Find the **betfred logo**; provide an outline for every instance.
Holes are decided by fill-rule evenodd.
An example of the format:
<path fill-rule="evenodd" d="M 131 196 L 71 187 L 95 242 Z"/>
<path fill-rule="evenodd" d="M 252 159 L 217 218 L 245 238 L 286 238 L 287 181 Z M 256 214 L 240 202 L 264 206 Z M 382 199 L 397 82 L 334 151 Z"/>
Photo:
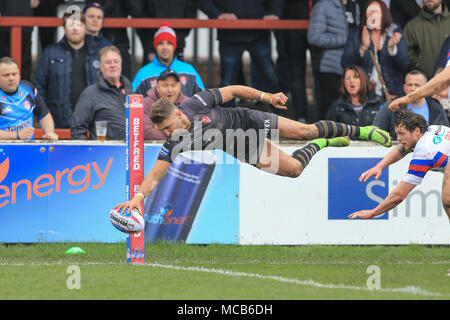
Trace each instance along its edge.
<path fill-rule="evenodd" d="M 153 224 L 168 225 L 179 225 L 188 223 L 192 221 L 194 216 L 190 215 L 185 217 L 181 217 L 173 216 L 172 215 L 174 211 L 172 204 L 168 203 L 167 203 L 160 208 L 160 212 L 155 214 L 151 215 L 148 221 L 148 222 Z"/>
<path fill-rule="evenodd" d="M 83 192 L 89 188 L 98 189 L 103 186 L 114 158 L 110 158 L 105 168 L 101 169 L 97 162 L 95 161 L 69 168 L 65 168 L 54 172 L 45 173 L 40 175 L 34 179 L 20 178 L 8 183 L 4 183 L 11 171 L 11 162 L 10 157 L 6 157 L 0 164 L 0 208 L 10 204 L 16 204 L 18 195 L 26 194 L 26 200 L 30 200 L 34 197 L 46 197 L 56 192 L 67 192 L 70 194 L 78 194 Z M 91 182 L 96 177 L 98 177 L 99 182 L 93 186 Z M 69 188 L 62 188 L 63 185 Z"/>
<path fill-rule="evenodd" d="M 143 100 L 142 96 L 140 95 L 130 95 L 129 98 L 129 102 L 130 108 L 142 108 Z"/>

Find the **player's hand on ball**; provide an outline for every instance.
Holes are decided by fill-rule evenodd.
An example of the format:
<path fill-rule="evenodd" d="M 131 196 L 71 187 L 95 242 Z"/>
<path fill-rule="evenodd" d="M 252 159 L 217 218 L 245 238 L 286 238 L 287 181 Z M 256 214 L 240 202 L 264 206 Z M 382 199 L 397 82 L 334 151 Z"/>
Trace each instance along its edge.
<path fill-rule="evenodd" d="M 132 200 L 119 204 L 114 208 L 119 211 L 122 209 L 123 210 L 128 210 L 130 213 L 132 209 L 137 208 L 140 214 L 143 216 L 143 212 L 141 206 L 141 202 L 139 199 L 135 198 L 132 199 Z"/>
<path fill-rule="evenodd" d="M 275 108 L 282 109 L 287 109 L 286 105 L 288 98 L 284 93 L 280 92 L 279 93 L 273 94 L 271 98 L 271 103 Z"/>
<path fill-rule="evenodd" d="M 378 180 L 382 173 L 382 169 L 375 167 L 372 168 L 362 173 L 358 180 L 361 182 L 366 182 L 370 177 L 375 176 L 375 179 Z"/>
<path fill-rule="evenodd" d="M 355 218 L 364 219 L 369 219 L 373 217 L 373 211 L 371 210 L 360 210 L 362 211 L 355 212 L 349 215 L 348 218 L 351 219 L 357 219 Z"/>

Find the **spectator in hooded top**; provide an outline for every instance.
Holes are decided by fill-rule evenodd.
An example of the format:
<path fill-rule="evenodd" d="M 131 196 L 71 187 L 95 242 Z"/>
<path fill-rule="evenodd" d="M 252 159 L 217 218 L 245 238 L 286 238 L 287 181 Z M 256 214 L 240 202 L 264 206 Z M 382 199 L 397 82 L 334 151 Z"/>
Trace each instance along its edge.
<path fill-rule="evenodd" d="M 450 25 L 450 13 L 448 9 L 441 0 L 424 0 L 424 4 L 418 16 L 411 20 L 405 27 L 405 36 L 408 47 L 408 53 L 411 64 L 411 68 L 423 70 L 427 76 L 427 78 L 431 78 L 434 74 L 436 61 L 442 46 L 445 40 L 449 35 Z"/>
<path fill-rule="evenodd" d="M 158 76 L 156 86 L 147 91 L 147 95 L 144 99 L 144 140 L 166 140 L 167 138 L 163 133 L 154 127 L 150 117 L 151 109 L 154 103 L 161 98 L 163 98 L 173 103 L 177 106 L 189 98 L 181 92 L 181 85 L 179 75 L 172 70 L 167 69 Z"/>
<path fill-rule="evenodd" d="M 72 114 L 81 92 L 88 86 L 96 82 L 99 67 L 98 56 L 99 48 L 91 41 L 85 41 L 86 30 L 84 14 L 80 13 L 80 20 L 76 19 L 77 16 L 72 13 L 66 13 L 63 18 L 64 36 L 58 43 L 48 46 L 44 51 L 39 61 L 34 74 L 34 84 L 38 90 L 51 112 L 54 119 L 56 128 L 70 128 L 72 121 Z"/>
<path fill-rule="evenodd" d="M 168 68 L 176 72 L 179 76 L 182 87 L 181 89 L 184 94 L 189 97 L 196 93 L 204 90 L 203 82 L 200 76 L 193 66 L 185 62 L 180 60 L 175 56 L 175 52 L 177 44 L 177 39 L 175 31 L 167 24 L 163 24 L 155 34 L 153 42 L 156 50 L 156 56 L 154 60 L 140 69 L 135 76 L 133 83 L 133 89 L 135 92 L 146 96 L 148 90 L 156 85 L 157 79 L 161 73 Z"/>
<path fill-rule="evenodd" d="M 342 58 L 342 66 L 345 67 L 354 64 L 361 66 L 375 85 L 376 93 L 388 100 L 393 96 L 398 96 L 403 94 L 403 90 L 402 86 L 404 75 L 408 71 L 409 61 L 407 47 L 401 28 L 393 22 L 389 11 L 384 2 L 377 0 L 372 0 L 367 3 L 359 30 L 351 30 Z M 382 79 L 386 86 L 387 91 L 390 96 L 387 95 L 383 87 Z M 377 65 L 381 73 L 382 80 L 378 73 Z"/>

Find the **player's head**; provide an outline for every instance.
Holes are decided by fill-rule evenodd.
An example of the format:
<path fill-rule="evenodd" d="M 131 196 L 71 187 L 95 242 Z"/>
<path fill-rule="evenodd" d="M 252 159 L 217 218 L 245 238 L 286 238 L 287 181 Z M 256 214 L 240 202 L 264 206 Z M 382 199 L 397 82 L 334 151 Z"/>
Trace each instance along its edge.
<path fill-rule="evenodd" d="M 159 98 L 152 106 L 150 113 L 150 118 L 156 128 L 169 138 L 175 130 L 183 128 L 183 123 L 182 112 L 171 102 L 164 98 Z"/>
<path fill-rule="evenodd" d="M 395 119 L 394 123 L 395 127 L 395 131 L 397 135 L 397 140 L 404 146 L 405 150 L 409 151 L 410 149 L 414 148 L 417 142 L 423 135 L 426 131 L 428 127 L 427 122 L 423 116 L 415 113 L 406 108 L 400 108 L 395 114 Z"/>
<path fill-rule="evenodd" d="M 164 70 L 159 76 L 157 80 L 156 89 L 160 97 L 165 99 L 173 103 L 177 100 L 180 95 L 181 91 L 181 83 L 178 75 L 175 71 L 168 69 Z"/>
<path fill-rule="evenodd" d="M 11 93 L 16 91 L 20 82 L 20 75 L 19 68 L 17 62 L 13 58 L 9 57 L 2 57 L 0 60 L 0 89 L 5 92 Z"/>

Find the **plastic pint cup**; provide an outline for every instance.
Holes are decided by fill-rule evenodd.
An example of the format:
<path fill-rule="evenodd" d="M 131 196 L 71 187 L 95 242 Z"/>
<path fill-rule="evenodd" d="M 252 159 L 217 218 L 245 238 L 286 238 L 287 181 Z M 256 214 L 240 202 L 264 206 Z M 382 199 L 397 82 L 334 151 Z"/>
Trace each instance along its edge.
<path fill-rule="evenodd" d="M 211 153 L 206 151 L 190 151 L 181 154 L 174 160 L 168 171 L 144 205 L 144 211 L 146 224 L 145 231 L 145 237 L 146 241 L 151 242 L 160 240 L 165 241 L 186 241 L 205 193 L 214 170 L 216 162 L 215 156 Z"/>
<path fill-rule="evenodd" d="M 96 132 L 97 140 L 104 141 L 106 140 L 107 129 L 107 125 L 108 121 L 95 121 L 95 128 Z"/>

